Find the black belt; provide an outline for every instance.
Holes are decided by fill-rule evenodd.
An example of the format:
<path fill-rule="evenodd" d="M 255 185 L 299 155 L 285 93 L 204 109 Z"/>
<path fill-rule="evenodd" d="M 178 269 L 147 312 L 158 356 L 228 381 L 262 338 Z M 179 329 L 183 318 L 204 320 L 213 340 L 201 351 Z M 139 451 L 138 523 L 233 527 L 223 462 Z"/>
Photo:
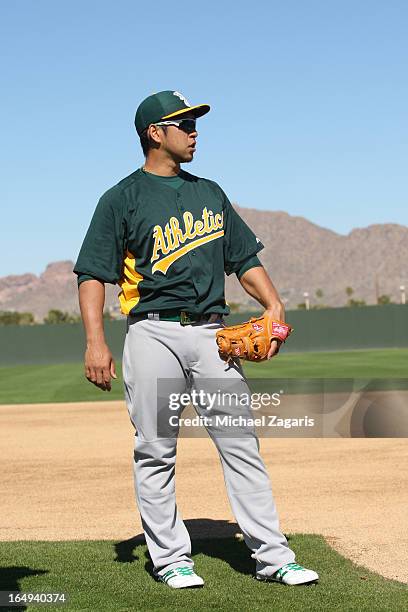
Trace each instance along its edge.
<path fill-rule="evenodd" d="M 135 322 L 147 319 L 151 320 L 179 322 L 182 325 L 190 325 L 204 321 L 211 322 L 216 321 L 223 316 L 218 313 L 213 313 L 199 314 L 189 313 L 185 311 L 173 310 L 169 310 L 167 311 L 163 311 L 147 313 L 143 313 L 139 315 L 129 315 L 130 322 Z"/>

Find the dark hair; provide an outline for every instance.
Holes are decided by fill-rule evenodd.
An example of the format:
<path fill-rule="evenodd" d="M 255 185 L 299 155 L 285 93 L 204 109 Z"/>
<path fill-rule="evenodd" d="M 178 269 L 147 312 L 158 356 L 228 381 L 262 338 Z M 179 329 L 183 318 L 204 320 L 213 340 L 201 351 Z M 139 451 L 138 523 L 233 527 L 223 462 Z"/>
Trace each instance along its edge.
<path fill-rule="evenodd" d="M 147 155 L 150 149 L 155 147 L 154 141 L 148 136 L 148 128 L 147 128 L 141 133 L 140 138 L 140 142 L 143 152 L 144 156 L 147 157 Z M 166 133 L 167 131 L 167 126 L 160 126 L 162 130 Z"/>

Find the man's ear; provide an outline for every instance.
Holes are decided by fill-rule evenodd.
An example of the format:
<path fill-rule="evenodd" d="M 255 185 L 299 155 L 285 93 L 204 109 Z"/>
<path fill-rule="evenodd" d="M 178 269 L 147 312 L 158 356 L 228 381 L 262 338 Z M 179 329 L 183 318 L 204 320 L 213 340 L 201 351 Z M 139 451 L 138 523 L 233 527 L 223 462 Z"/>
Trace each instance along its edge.
<path fill-rule="evenodd" d="M 148 135 L 151 140 L 158 145 L 162 142 L 162 136 L 163 132 L 159 129 L 159 127 L 153 124 L 149 126 L 148 131 Z"/>

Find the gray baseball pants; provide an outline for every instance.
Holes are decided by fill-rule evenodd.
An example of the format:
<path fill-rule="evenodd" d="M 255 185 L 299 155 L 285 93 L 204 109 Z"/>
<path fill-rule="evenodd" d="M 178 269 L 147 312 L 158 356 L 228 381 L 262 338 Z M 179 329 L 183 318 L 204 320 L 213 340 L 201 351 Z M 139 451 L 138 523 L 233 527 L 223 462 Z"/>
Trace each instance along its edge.
<path fill-rule="evenodd" d="M 214 335 L 221 326 L 220 320 L 214 323 L 207 322 L 184 326 L 177 322 L 152 320 L 148 319 L 134 322 L 129 318 L 123 356 L 123 374 L 128 412 L 135 429 L 134 474 L 136 498 L 149 551 L 156 575 L 162 575 L 170 569 L 183 565 L 193 566 L 190 537 L 177 509 L 175 495 L 175 471 L 177 436 L 177 428 L 173 428 L 171 435 L 158 429 L 158 414 L 166 416 L 169 412 L 168 392 L 181 394 L 193 385 L 197 389 L 212 392 L 220 381 L 225 383 L 224 388 L 250 392 L 239 364 L 228 365 L 220 359 Z M 209 426 L 207 430 L 219 453 L 227 491 L 233 513 L 256 564 L 256 570 L 260 575 L 269 576 L 286 563 L 293 562 L 295 557 L 279 527 L 278 517 L 267 472 L 259 453 L 259 444 L 254 430 L 248 427 L 234 438 L 215 427 Z M 197 414 L 207 414 L 206 406 L 195 406 Z M 166 394 L 158 390 L 162 379 L 166 379 Z M 223 410 L 215 406 L 211 413 Z"/>

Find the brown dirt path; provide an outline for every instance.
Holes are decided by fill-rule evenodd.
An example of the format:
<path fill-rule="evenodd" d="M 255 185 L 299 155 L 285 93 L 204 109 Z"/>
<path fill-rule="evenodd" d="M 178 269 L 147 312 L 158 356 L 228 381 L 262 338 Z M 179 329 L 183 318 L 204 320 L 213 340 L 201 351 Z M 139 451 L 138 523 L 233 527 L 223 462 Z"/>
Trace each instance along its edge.
<path fill-rule="evenodd" d="M 131 461 L 132 457 L 133 433 L 124 402 L 113 402 L 0 406 L 1 515 L 0 540 L 127 539 L 142 531 L 134 499 Z M 331 545 L 342 554 L 386 577 L 408 582 L 408 531 L 407 527 L 408 475 L 406 468 L 408 455 L 408 439 L 295 439 L 269 438 L 261 440 L 261 449 L 270 473 L 283 531 L 323 534 Z M 184 519 L 206 518 L 234 520 L 229 507 L 217 454 L 211 442 L 205 438 L 180 438 L 177 473 L 178 504 Z"/>

